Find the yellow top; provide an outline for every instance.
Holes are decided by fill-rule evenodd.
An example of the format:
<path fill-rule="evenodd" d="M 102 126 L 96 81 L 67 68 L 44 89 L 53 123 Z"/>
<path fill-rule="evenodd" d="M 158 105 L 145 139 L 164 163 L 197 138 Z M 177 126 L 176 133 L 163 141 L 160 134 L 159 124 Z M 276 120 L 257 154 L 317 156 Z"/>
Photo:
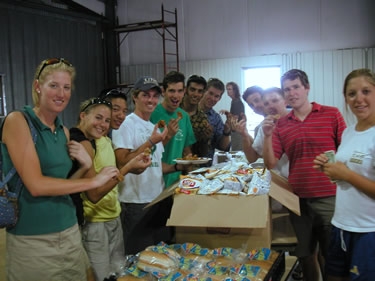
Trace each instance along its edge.
<path fill-rule="evenodd" d="M 118 189 L 117 184 L 113 189 L 104 196 L 98 203 L 94 204 L 88 200 L 84 194 L 82 195 L 83 201 L 85 219 L 89 222 L 103 222 L 112 220 L 118 217 L 121 211 L 121 207 L 118 198 Z M 111 139 L 106 136 L 96 140 L 96 152 L 93 163 L 95 169 L 98 173 L 103 167 L 116 165 L 116 161 Z"/>

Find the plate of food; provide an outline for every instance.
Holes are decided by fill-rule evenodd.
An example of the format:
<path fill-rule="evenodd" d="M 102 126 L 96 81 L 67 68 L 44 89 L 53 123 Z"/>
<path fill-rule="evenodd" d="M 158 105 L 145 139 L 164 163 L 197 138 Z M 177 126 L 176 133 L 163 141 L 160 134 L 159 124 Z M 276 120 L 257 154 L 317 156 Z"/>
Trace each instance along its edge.
<path fill-rule="evenodd" d="M 173 160 L 178 164 L 184 165 L 188 165 L 192 163 L 190 162 L 193 160 L 191 160 L 180 158 Z"/>
<path fill-rule="evenodd" d="M 192 164 L 203 164 L 208 162 L 212 159 L 210 158 L 202 157 L 198 157 L 194 155 L 195 156 L 187 156 L 182 158 L 178 158 L 174 160 L 177 164 L 187 165 Z"/>
<path fill-rule="evenodd" d="M 191 163 L 194 164 L 203 164 L 207 163 L 213 159 L 205 157 L 200 157 L 200 158 L 193 160 L 191 160 Z"/>

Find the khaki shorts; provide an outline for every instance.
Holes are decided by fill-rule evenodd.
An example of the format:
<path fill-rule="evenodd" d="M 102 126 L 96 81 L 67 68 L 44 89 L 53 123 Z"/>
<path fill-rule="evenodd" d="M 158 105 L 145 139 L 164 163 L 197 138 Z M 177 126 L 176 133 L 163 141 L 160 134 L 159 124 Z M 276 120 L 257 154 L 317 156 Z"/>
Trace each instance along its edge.
<path fill-rule="evenodd" d="M 39 235 L 26 236 L 20 235 L 6 234 L 6 271 L 8 281 L 20 281 L 18 280 L 37 281 L 45 280 L 54 281 L 66 281 L 70 280 L 75 281 L 87 281 L 87 271 L 90 267 L 88 258 L 82 244 L 81 235 L 77 224 L 68 229 L 58 233 Z"/>
<path fill-rule="evenodd" d="M 84 245 L 95 274 L 96 280 L 101 281 L 108 277 L 112 273 L 117 273 L 121 271 L 125 262 L 125 258 L 123 234 L 120 217 L 118 217 L 110 221 L 102 222 L 87 222 L 82 228 L 83 245 Z"/>
<path fill-rule="evenodd" d="M 331 224 L 331 220 L 334 212 L 335 204 L 335 196 L 330 197 L 314 198 L 300 198 L 301 217 L 290 211 L 290 219 L 298 241 L 295 251 L 295 255 L 298 257 L 306 257 L 311 255 L 317 250 L 318 244 L 322 254 L 325 258 L 326 257 L 328 250 L 332 225 Z"/>

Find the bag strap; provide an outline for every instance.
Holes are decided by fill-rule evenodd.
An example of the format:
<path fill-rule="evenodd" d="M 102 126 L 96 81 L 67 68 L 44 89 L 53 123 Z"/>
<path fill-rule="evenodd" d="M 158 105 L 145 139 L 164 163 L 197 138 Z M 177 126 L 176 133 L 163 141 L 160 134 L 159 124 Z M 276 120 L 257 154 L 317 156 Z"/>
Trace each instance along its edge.
<path fill-rule="evenodd" d="M 37 132 L 29 116 L 25 112 L 21 111 L 23 113 L 24 117 L 26 120 L 30 129 L 32 138 L 34 144 L 36 144 L 37 138 Z M 0 189 L 4 188 L 4 189 L 8 190 L 7 185 L 7 184 L 12 177 L 16 174 L 16 170 L 14 166 L 13 166 L 2 181 L 0 181 Z M 14 192 L 18 195 L 20 190 L 22 186 L 20 176 L 16 184 L 16 188 Z M 1 148 L 0 150 L 0 169 L 2 169 L 2 166 L 3 162 Z M 0 129 L 0 136 L 2 136 L 2 132 L 4 123 L 5 123 L 5 119 L 4 119 Z"/>

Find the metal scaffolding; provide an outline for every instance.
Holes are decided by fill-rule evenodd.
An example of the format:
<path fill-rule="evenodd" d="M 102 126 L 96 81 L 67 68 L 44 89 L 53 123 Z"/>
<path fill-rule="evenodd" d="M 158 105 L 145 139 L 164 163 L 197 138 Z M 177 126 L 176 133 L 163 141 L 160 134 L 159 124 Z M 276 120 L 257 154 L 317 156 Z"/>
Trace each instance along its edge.
<path fill-rule="evenodd" d="M 117 53 L 119 61 L 119 65 L 121 64 L 120 47 L 122 43 L 127 37 L 129 33 L 147 30 L 154 30 L 161 36 L 163 45 L 163 53 L 164 75 L 171 70 L 179 71 L 179 52 L 178 39 L 177 16 L 177 9 L 174 9 L 174 11 L 166 10 L 162 3 L 161 8 L 161 19 L 153 21 L 141 22 L 116 26 L 114 30 L 116 33 L 118 49 L 117 47 Z M 119 67 L 119 81 L 121 84 L 121 71 Z M 168 21 L 169 18 L 172 18 L 172 21 Z M 122 34 L 126 35 L 121 38 Z"/>

